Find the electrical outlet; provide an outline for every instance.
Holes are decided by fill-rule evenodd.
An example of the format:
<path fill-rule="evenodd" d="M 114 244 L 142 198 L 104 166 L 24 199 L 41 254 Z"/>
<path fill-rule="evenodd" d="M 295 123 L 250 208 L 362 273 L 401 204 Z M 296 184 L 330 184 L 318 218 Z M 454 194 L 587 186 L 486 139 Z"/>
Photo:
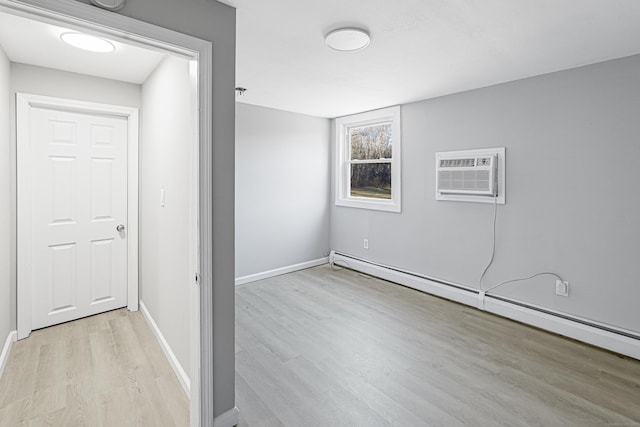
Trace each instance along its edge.
<path fill-rule="evenodd" d="M 365 249 L 369 249 L 369 241 L 366 237 L 364 240 L 363 238 L 363 248 Z"/>
<path fill-rule="evenodd" d="M 556 294 L 562 296 L 568 296 L 569 294 L 569 282 L 567 281 L 556 280 Z"/>

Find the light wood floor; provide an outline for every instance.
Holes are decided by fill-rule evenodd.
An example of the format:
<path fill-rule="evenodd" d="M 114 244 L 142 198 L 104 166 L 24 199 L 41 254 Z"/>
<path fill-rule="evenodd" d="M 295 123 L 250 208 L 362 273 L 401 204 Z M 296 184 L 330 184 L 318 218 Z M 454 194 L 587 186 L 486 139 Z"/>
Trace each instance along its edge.
<path fill-rule="evenodd" d="M 0 383 L 0 427 L 34 426 L 97 427 L 106 426 L 188 426 L 189 404 L 186 396 L 153 335 L 140 313 L 133 313 L 122 309 L 32 332 L 29 338 L 15 342 Z"/>
<path fill-rule="evenodd" d="M 640 362 L 626 358 L 467 307 L 347 270 L 332 271 L 328 265 L 241 286 L 236 294 L 236 402 L 241 414 L 241 426 L 560 426 L 640 426 Z"/>

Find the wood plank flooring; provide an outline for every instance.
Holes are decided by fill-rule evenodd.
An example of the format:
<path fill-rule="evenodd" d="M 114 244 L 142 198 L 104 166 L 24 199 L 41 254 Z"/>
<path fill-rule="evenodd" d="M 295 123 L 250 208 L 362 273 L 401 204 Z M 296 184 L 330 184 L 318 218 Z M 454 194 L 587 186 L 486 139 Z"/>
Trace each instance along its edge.
<path fill-rule="evenodd" d="M 15 343 L 0 382 L 0 427 L 69 426 L 109 427 L 114 426 L 189 426 L 189 402 L 177 379 L 151 331 L 140 313 L 121 309 L 36 331 L 28 338 Z"/>
<path fill-rule="evenodd" d="M 242 427 L 297 426 L 640 426 L 640 362 L 461 305 L 347 270 L 334 271 L 327 265 L 240 286 L 236 293 L 236 405 L 240 410 Z"/>

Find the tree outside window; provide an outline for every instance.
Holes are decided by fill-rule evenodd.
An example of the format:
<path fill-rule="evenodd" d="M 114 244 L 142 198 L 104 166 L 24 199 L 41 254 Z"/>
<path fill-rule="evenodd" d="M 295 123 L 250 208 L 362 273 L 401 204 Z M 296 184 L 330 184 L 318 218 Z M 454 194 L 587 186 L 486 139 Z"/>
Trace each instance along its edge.
<path fill-rule="evenodd" d="M 391 199 L 392 191 L 391 163 L 392 158 L 392 122 L 368 126 L 349 128 L 351 166 L 350 177 L 350 197 L 364 197 L 384 199 Z"/>
<path fill-rule="evenodd" d="M 386 109 L 339 118 L 336 122 L 337 160 L 337 179 L 336 205 L 400 212 L 400 107 L 392 107 Z"/>

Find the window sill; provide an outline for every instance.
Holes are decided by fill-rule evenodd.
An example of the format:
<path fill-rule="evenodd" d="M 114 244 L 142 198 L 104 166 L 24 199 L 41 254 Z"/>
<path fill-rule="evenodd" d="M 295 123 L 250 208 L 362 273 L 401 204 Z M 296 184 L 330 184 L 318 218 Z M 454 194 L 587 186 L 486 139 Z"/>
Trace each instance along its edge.
<path fill-rule="evenodd" d="M 354 198 L 349 198 L 345 199 L 340 199 L 336 200 L 336 206 L 363 209 L 383 211 L 401 213 L 401 208 L 399 202 L 391 200 L 381 200 L 361 198 L 356 199 Z"/>

